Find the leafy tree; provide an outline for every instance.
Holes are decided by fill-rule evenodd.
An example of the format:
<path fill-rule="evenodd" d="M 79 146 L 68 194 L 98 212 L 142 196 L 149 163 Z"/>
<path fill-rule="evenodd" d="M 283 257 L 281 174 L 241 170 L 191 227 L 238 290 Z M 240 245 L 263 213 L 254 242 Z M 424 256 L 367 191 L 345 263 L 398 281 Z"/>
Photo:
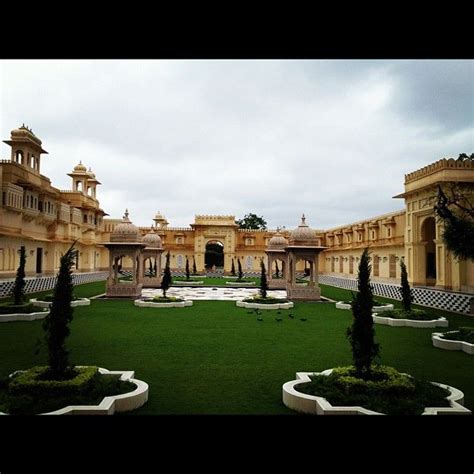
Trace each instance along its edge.
<path fill-rule="evenodd" d="M 231 273 L 232 276 L 235 276 L 235 271 L 234 258 L 232 258 Z"/>
<path fill-rule="evenodd" d="M 24 289 L 26 284 L 25 277 L 26 253 L 25 247 L 21 245 L 20 250 L 20 258 L 19 265 L 17 269 L 16 277 L 12 291 L 13 301 L 14 305 L 19 305 L 23 304 L 24 300 Z"/>
<path fill-rule="evenodd" d="M 441 186 L 438 186 L 437 201 L 434 207 L 435 212 L 440 221 L 444 223 L 444 230 L 442 236 L 447 248 L 452 252 L 457 259 L 462 260 L 466 260 L 470 259 L 474 262 L 474 211 L 472 187 L 457 184 L 451 185 L 450 189 L 443 190 Z M 471 160 L 473 155 L 467 158 Z"/>
<path fill-rule="evenodd" d="M 241 228 L 246 229 L 260 229 L 267 230 L 267 222 L 262 218 L 253 213 L 249 213 L 244 216 L 244 218 L 236 221 L 237 225 Z"/>
<path fill-rule="evenodd" d="M 400 261 L 401 275 L 401 287 L 402 305 L 405 311 L 411 311 L 411 304 L 413 300 L 413 296 L 408 280 L 407 271 L 406 266 L 403 260 Z"/>
<path fill-rule="evenodd" d="M 196 265 L 195 258 L 193 255 L 193 274 L 195 275 L 197 274 L 197 270 Z"/>
<path fill-rule="evenodd" d="M 465 153 L 461 153 L 457 159 L 457 161 L 474 161 L 474 153 L 470 153 L 472 154 L 469 156 Z"/>
<path fill-rule="evenodd" d="M 267 298 L 268 284 L 266 275 L 266 271 L 264 263 L 262 258 L 261 263 L 261 267 L 260 288 L 260 294 L 262 298 Z"/>
<path fill-rule="evenodd" d="M 190 274 L 189 261 L 187 256 L 186 258 L 186 265 L 185 269 L 186 273 L 186 280 L 189 280 L 190 278 Z"/>
<path fill-rule="evenodd" d="M 373 295 L 370 283 L 370 278 L 371 266 L 369 262 L 369 253 L 367 247 L 363 252 L 360 262 L 358 272 L 358 293 L 353 294 L 353 300 L 351 304 L 353 316 L 353 323 L 351 327 L 347 329 L 347 336 L 351 343 L 353 358 L 353 362 L 356 369 L 357 376 L 361 378 L 369 378 L 371 373 L 371 365 L 373 360 L 379 353 L 379 344 L 375 344 L 375 337 L 374 324 L 372 315 L 373 299 Z"/>
<path fill-rule="evenodd" d="M 73 243 L 66 253 L 61 257 L 59 270 L 56 285 L 53 294 L 53 299 L 49 314 L 45 318 L 42 325 L 45 332 L 45 337 L 48 349 L 48 361 L 49 367 L 48 374 L 48 378 L 57 380 L 69 378 L 74 374 L 73 368 L 70 366 L 68 357 L 70 353 L 66 350 L 65 343 L 65 339 L 70 333 L 69 324 L 72 320 L 73 314 L 73 309 L 70 304 L 73 298 L 72 268 L 77 252 L 74 248 L 75 243 Z"/>
<path fill-rule="evenodd" d="M 166 292 L 170 286 L 172 282 L 172 280 L 170 268 L 170 254 L 168 251 L 166 258 L 166 262 L 164 271 L 160 287 L 163 291 L 163 297 L 167 298 L 166 297 Z"/>
<path fill-rule="evenodd" d="M 237 259 L 238 265 L 238 280 L 241 280 L 243 277 L 243 275 L 241 263 L 239 258 Z"/>

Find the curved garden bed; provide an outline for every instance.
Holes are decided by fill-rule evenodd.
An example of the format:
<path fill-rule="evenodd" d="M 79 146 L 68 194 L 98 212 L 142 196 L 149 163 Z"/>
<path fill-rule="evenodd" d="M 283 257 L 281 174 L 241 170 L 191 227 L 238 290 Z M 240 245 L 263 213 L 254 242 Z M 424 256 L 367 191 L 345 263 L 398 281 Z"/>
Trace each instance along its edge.
<path fill-rule="evenodd" d="M 374 323 L 396 327 L 432 328 L 435 327 L 448 327 L 449 323 L 445 317 L 433 318 L 423 310 L 412 310 L 409 312 L 397 309 L 396 310 L 386 311 L 383 316 L 379 316 L 377 313 L 373 313 L 373 317 Z"/>
<path fill-rule="evenodd" d="M 52 305 L 52 301 L 44 300 L 34 298 L 29 300 L 32 305 L 42 308 L 48 308 Z M 89 306 L 90 304 L 90 299 L 86 298 L 77 298 L 71 301 L 71 307 L 85 306 Z"/>
<path fill-rule="evenodd" d="M 388 304 L 375 305 L 373 306 L 373 310 L 374 312 L 378 312 L 389 311 L 394 309 L 394 305 L 392 304 L 386 303 Z M 351 306 L 350 302 L 344 301 L 338 301 L 340 302 L 336 302 L 336 308 L 339 309 L 351 310 Z"/>
<path fill-rule="evenodd" d="M 447 350 L 457 350 L 465 352 L 470 355 L 474 355 L 474 328 L 459 328 L 458 330 L 441 333 L 432 333 L 432 338 L 433 346 L 439 348 Z"/>
<path fill-rule="evenodd" d="M 116 395 L 104 396 L 101 402 L 96 405 L 71 405 L 52 411 L 39 414 L 46 415 L 72 415 L 76 414 L 89 415 L 111 415 L 117 412 L 125 412 L 134 410 L 141 407 L 147 402 L 149 389 L 148 384 L 143 381 L 134 378 L 134 371 L 110 371 L 100 367 L 96 370 L 101 376 L 110 377 L 118 377 L 119 381 L 129 383 L 136 388 L 128 392 Z M 17 371 L 9 377 L 14 377 L 28 371 Z M 76 368 L 85 370 L 90 369 L 94 369 L 93 367 L 79 366 Z M 43 388 L 35 381 L 38 390 Z M 0 414 L 6 415 L 7 413 L 0 412 Z"/>
<path fill-rule="evenodd" d="M 333 415 L 337 414 L 350 415 L 381 415 L 386 414 L 381 412 L 368 409 L 361 406 L 337 406 L 333 405 L 325 398 L 321 396 L 312 395 L 301 392 L 297 388 L 301 390 L 301 385 L 311 383 L 314 376 L 330 376 L 334 369 L 329 369 L 321 372 L 300 372 L 296 373 L 296 379 L 285 383 L 282 388 L 283 402 L 287 407 L 300 413 L 320 415 Z M 471 411 L 463 406 L 464 400 L 464 393 L 453 387 L 447 385 L 434 382 L 429 382 L 433 385 L 446 390 L 445 395 L 444 402 L 447 406 L 431 406 L 425 407 L 421 414 L 426 415 L 449 414 L 471 414 Z M 403 390 L 403 386 L 406 382 L 402 380 L 398 388 L 399 392 Z M 355 388 L 358 379 L 350 381 Z M 411 378 L 406 374 L 398 374 L 405 377 L 409 380 Z M 399 397 L 403 400 L 405 397 Z"/>
<path fill-rule="evenodd" d="M 179 308 L 193 306 L 193 300 L 184 300 L 180 298 L 172 297 L 165 297 L 167 298 L 159 297 L 154 298 L 150 298 L 140 299 L 135 300 L 134 305 L 138 307 L 166 308 Z"/>
<path fill-rule="evenodd" d="M 258 297 L 254 298 L 250 298 L 238 301 L 236 301 L 236 306 L 249 309 L 289 309 L 294 307 L 294 303 L 285 299 L 275 298 L 265 298 Z"/>
<path fill-rule="evenodd" d="M 0 322 L 25 321 L 31 321 L 40 319 L 44 319 L 50 312 L 45 309 L 40 309 L 29 302 L 25 304 L 18 305 L 8 304 L 0 304 Z"/>

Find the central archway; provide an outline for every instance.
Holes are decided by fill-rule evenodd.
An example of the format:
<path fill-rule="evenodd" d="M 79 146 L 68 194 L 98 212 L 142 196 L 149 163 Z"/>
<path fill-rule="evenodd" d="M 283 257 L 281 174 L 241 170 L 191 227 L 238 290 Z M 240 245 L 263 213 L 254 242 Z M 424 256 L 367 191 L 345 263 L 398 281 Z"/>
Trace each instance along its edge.
<path fill-rule="evenodd" d="M 205 262 L 205 266 L 206 270 L 210 270 L 214 269 L 223 268 L 224 264 L 224 247 L 223 243 L 217 240 L 212 240 L 206 243 Z"/>
<path fill-rule="evenodd" d="M 425 244 L 425 259 L 426 285 L 434 285 L 436 281 L 436 247 L 435 243 L 436 235 L 436 225 L 434 217 L 429 217 L 423 221 L 421 229 L 421 234 L 422 240 Z"/>

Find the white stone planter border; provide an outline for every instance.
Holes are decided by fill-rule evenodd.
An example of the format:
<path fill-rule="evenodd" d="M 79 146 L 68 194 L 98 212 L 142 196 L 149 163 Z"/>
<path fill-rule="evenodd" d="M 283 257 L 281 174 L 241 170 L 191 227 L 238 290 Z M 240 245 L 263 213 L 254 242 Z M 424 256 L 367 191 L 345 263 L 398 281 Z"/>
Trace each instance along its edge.
<path fill-rule="evenodd" d="M 0 322 L 24 321 L 31 321 L 43 319 L 48 315 L 50 311 L 40 311 L 42 312 L 26 313 L 0 314 Z"/>
<path fill-rule="evenodd" d="M 373 313 L 373 317 L 374 323 L 379 324 L 386 325 L 394 327 L 406 327 L 423 328 L 444 327 L 448 327 L 449 323 L 447 319 L 443 317 L 437 319 L 424 321 L 424 320 L 399 319 L 380 316 L 377 315 L 377 313 Z"/>
<path fill-rule="evenodd" d="M 136 385 L 136 389 L 131 392 L 123 394 L 104 397 L 99 405 L 73 405 L 51 412 L 40 414 L 43 415 L 112 415 L 116 412 L 125 412 L 134 410 L 141 407 L 147 402 L 149 389 L 148 384 L 140 380 L 134 378 L 134 371 L 110 371 L 103 368 L 98 368 L 99 372 L 103 375 L 121 375 L 119 380 L 131 382 Z M 0 412 L 3 416 L 7 414 Z"/>
<path fill-rule="evenodd" d="M 89 306 L 90 304 L 90 299 L 86 298 L 78 298 L 77 300 L 71 301 L 71 307 L 85 306 Z M 44 301 L 34 298 L 29 300 L 30 302 L 36 306 L 43 308 L 48 308 L 51 306 L 52 302 Z"/>
<path fill-rule="evenodd" d="M 205 282 L 203 281 L 176 281 L 172 283 L 175 284 L 182 286 L 196 286 L 201 285 Z"/>
<path fill-rule="evenodd" d="M 255 286 L 255 282 L 239 282 L 235 281 L 229 282 L 227 280 L 226 285 L 231 285 L 236 287 L 241 286 Z"/>
<path fill-rule="evenodd" d="M 268 304 L 250 303 L 242 301 L 236 301 L 236 306 L 251 309 L 289 309 L 294 307 L 294 302 L 282 303 Z"/>
<path fill-rule="evenodd" d="M 379 306 L 373 306 L 373 310 L 377 312 L 392 310 L 394 309 L 394 305 L 392 304 L 385 304 L 387 305 Z M 351 305 L 346 303 L 344 303 L 340 301 L 336 303 L 336 308 L 339 309 L 351 310 Z"/>
<path fill-rule="evenodd" d="M 330 375 L 333 369 L 328 369 L 319 373 L 309 372 L 296 372 L 296 379 L 285 383 L 282 388 L 283 402 L 288 408 L 302 413 L 318 415 L 383 415 L 385 414 L 370 410 L 357 406 L 333 406 L 324 398 L 306 394 L 296 391 L 294 387 L 299 384 L 305 383 L 311 381 L 310 376 L 315 375 Z M 464 400 L 464 393 L 454 387 L 434 382 L 430 382 L 434 384 L 447 389 L 452 393 L 447 397 L 450 403 L 451 407 L 426 407 L 421 415 L 454 414 L 471 414 L 471 411 L 463 406 Z"/>
<path fill-rule="evenodd" d="M 432 338 L 433 346 L 439 348 L 447 350 L 454 350 L 463 351 L 470 355 L 474 355 L 474 344 L 463 341 L 455 340 L 444 339 L 441 337 L 444 333 L 432 333 Z M 458 332 L 456 331 L 451 331 L 444 334 L 448 334 L 451 332 Z"/>
<path fill-rule="evenodd" d="M 134 304 L 138 307 L 142 307 L 163 308 L 179 308 L 193 306 L 193 301 L 191 300 L 187 300 L 179 302 L 162 303 L 147 301 L 139 300 L 135 300 Z"/>

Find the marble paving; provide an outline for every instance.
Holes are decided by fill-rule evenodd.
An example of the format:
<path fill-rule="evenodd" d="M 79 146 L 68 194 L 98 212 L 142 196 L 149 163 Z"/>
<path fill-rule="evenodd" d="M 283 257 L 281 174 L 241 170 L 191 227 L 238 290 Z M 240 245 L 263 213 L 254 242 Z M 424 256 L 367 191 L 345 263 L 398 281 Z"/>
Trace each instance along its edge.
<path fill-rule="evenodd" d="M 184 287 L 171 287 L 166 292 L 167 296 L 175 296 L 183 298 L 187 300 L 226 300 L 235 301 L 244 299 L 259 294 L 259 288 L 232 288 L 218 287 L 214 288 Z M 142 297 L 147 297 L 162 296 L 162 289 L 142 289 Z M 270 290 L 266 292 L 268 297 L 285 298 L 287 297 L 286 290 Z"/>

